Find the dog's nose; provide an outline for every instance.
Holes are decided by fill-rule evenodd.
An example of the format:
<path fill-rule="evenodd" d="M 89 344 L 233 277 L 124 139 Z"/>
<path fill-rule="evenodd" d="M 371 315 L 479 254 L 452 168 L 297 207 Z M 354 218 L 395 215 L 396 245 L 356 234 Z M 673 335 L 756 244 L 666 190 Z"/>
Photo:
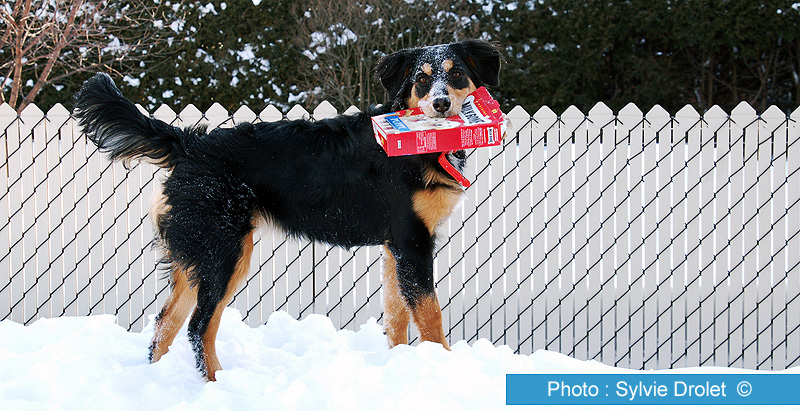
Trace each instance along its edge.
<path fill-rule="evenodd" d="M 449 98 L 443 97 L 439 98 L 434 99 L 433 103 L 433 107 L 436 111 L 440 113 L 444 113 L 450 109 L 451 105 Z"/>

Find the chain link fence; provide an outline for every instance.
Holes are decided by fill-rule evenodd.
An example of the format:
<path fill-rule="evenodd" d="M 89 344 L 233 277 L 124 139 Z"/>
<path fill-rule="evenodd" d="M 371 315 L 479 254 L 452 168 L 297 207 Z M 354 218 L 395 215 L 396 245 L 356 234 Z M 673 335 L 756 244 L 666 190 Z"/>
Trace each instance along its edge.
<path fill-rule="evenodd" d="M 637 370 L 709 365 L 778 370 L 800 365 L 800 153 L 797 112 L 789 116 L 774 107 L 760 114 L 744 103 L 728 114 L 716 107 L 702 116 L 689 107 L 672 115 L 656 106 L 646 114 L 631 104 L 616 114 L 600 103 L 586 115 L 573 107 L 559 115 L 544 107 L 532 115 L 517 107 L 508 112 L 516 130 L 500 147 L 472 150 L 466 175 L 473 183 L 460 207 L 440 231 L 436 261 L 437 288 L 449 341 L 487 339 L 525 354 L 541 348 Z M 158 257 L 151 248 L 153 232 L 146 215 L 153 192 L 161 180 L 161 171 L 145 163 L 128 170 L 107 161 L 78 131 L 67 110 L 59 105 L 44 113 L 33 104 L 19 115 L 6 104 L 0 107 L 0 131 L 4 143 L 0 179 L 0 319 L 28 324 L 39 318 L 110 313 L 127 329 L 140 331 L 167 298 L 167 283 L 156 268 Z M 270 313 L 281 309 L 300 319 L 312 313 L 327 315 L 337 327 L 355 329 L 372 317 L 381 319 L 381 251 L 379 246 L 345 250 L 288 238 L 280 233 L 260 231 L 251 272 L 232 304 L 253 327 L 266 322 Z M 297 106 L 284 116 L 272 106 L 257 114 L 245 107 L 231 115 L 217 104 L 204 113 L 191 106 L 178 113 L 163 105 L 153 116 L 176 125 L 206 124 L 228 126 L 241 121 L 274 121 L 284 118 L 325 118 L 337 111 L 326 102 L 310 113 Z"/>

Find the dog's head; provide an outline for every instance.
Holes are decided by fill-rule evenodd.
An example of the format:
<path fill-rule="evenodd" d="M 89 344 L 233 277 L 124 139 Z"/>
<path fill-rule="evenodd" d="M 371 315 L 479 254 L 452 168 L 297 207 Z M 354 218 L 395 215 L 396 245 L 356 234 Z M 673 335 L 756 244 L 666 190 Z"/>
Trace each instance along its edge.
<path fill-rule="evenodd" d="M 501 62 L 501 55 L 496 45 L 474 39 L 450 44 L 402 50 L 384 57 L 377 66 L 376 73 L 389 95 L 393 110 L 420 107 L 428 117 L 450 117 L 459 113 L 463 102 L 470 93 L 482 86 L 497 86 L 499 82 L 499 73 Z"/>

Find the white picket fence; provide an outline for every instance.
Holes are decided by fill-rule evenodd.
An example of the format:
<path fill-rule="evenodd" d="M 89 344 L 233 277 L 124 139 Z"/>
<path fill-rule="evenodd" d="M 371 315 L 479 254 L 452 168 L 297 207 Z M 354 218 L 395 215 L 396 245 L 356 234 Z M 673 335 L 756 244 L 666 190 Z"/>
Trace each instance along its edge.
<path fill-rule="evenodd" d="M 467 177 L 474 182 L 460 208 L 441 230 L 436 266 L 439 296 L 450 341 L 486 339 L 524 353 L 547 349 L 623 367 L 650 369 L 703 365 L 780 369 L 800 365 L 800 144 L 799 109 L 790 116 L 773 107 L 759 115 L 744 102 L 728 114 L 716 107 L 701 116 L 688 106 L 673 116 L 657 106 L 645 114 L 631 104 L 616 114 L 600 103 L 586 115 L 572 107 L 559 116 L 545 106 L 532 115 L 517 107 L 508 112 L 516 131 L 501 147 L 473 150 L 469 156 Z M 18 116 L 7 104 L 0 106 L 3 157 L 0 176 L 0 318 L 27 324 L 41 317 L 113 313 L 122 326 L 139 331 L 165 300 L 167 283 L 156 269 L 157 256 L 150 246 L 153 232 L 145 216 L 161 172 L 144 163 L 128 171 L 118 164 L 111 164 L 79 133 L 67 110 L 59 105 L 44 113 L 33 104 Z M 274 310 L 284 310 L 299 319 L 315 312 L 329 316 L 337 327 L 356 329 L 370 317 L 381 318 L 381 249 L 367 247 L 349 251 L 291 239 L 266 231 L 257 242 L 251 276 L 232 304 L 251 325 L 263 324 Z M 310 114 L 298 106 L 284 116 L 272 106 L 257 114 L 244 106 L 232 115 L 216 104 L 204 113 L 191 105 L 177 114 L 164 105 L 153 116 L 179 126 L 203 122 L 225 126 L 242 121 L 274 121 L 282 118 L 329 117 L 337 111 L 325 102 Z"/>

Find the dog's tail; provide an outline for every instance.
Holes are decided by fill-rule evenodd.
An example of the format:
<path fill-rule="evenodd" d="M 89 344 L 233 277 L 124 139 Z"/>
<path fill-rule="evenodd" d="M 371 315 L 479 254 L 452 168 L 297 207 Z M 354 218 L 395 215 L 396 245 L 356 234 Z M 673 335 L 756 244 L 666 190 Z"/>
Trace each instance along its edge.
<path fill-rule="evenodd" d="M 107 74 L 100 73 L 85 82 L 76 96 L 73 115 L 79 119 L 79 124 L 88 138 L 99 147 L 101 151 L 106 152 L 111 160 L 120 160 L 128 167 L 132 160 L 140 159 L 162 167 L 171 168 L 181 157 L 185 157 L 187 143 L 195 137 L 205 133 L 204 127 L 182 129 L 143 115 L 132 102 L 125 98 Z"/>

